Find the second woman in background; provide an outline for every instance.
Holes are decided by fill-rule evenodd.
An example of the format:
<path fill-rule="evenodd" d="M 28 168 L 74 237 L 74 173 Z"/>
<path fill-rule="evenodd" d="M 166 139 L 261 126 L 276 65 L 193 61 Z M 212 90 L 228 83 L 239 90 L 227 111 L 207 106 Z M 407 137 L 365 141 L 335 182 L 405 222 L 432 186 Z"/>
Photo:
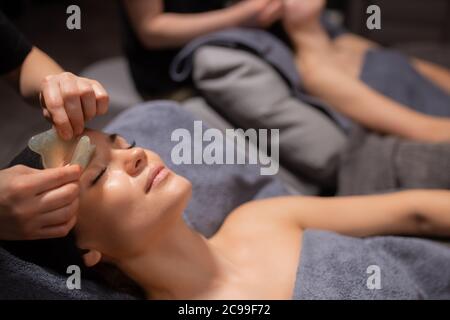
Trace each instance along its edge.
<path fill-rule="evenodd" d="M 181 48 L 195 38 L 217 31 L 232 27 L 250 27 L 267 28 L 279 38 L 287 42 L 289 41 L 279 21 L 283 13 L 283 0 L 248 0 L 240 1 L 218 0 L 151 0 L 122 0 L 125 37 L 124 36 L 126 54 L 129 61 L 131 72 L 138 91 L 144 95 L 164 95 L 176 89 L 177 85 L 169 77 L 169 67 L 172 60 Z"/>

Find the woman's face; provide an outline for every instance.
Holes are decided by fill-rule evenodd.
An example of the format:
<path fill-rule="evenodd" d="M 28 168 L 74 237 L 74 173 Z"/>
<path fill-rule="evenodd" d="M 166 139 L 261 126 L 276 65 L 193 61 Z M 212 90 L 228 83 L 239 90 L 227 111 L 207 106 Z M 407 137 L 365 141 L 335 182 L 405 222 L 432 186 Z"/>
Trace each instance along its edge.
<path fill-rule="evenodd" d="M 112 259 L 118 259 L 138 253 L 146 247 L 150 241 L 155 241 L 174 220 L 180 217 L 188 203 L 191 193 L 191 185 L 189 181 L 169 170 L 158 155 L 153 152 L 131 145 L 121 137 L 116 135 L 108 135 L 95 131 L 87 130 L 84 134 L 89 136 L 92 143 L 96 145 L 96 151 L 90 163 L 81 176 L 80 185 L 80 201 L 79 212 L 75 231 L 78 246 L 83 249 L 95 250 Z"/>

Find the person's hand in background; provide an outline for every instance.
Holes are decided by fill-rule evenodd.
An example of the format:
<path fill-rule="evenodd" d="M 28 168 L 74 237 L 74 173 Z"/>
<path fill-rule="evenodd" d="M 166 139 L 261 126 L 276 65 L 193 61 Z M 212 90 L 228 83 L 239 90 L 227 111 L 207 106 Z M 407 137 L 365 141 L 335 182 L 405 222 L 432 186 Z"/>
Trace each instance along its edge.
<path fill-rule="evenodd" d="M 78 181 L 81 174 L 80 166 L 70 166 L 52 169 L 38 170 L 19 165 L 11 168 L 0 171 L 0 240 L 30 240 L 62 237 L 66 236 L 76 223 L 76 215 L 78 208 L 79 185 Z"/>
<path fill-rule="evenodd" d="M 266 28 L 270 27 L 274 23 L 279 20 L 280 20 L 283 14 L 284 10 L 283 0 L 245 0 L 237 5 L 245 6 L 250 5 L 253 9 L 253 14 L 250 18 L 245 25 L 253 27 Z"/>
<path fill-rule="evenodd" d="M 84 131 L 85 123 L 97 116 L 107 113 L 109 100 L 107 92 L 99 82 L 85 78 L 80 77 L 68 72 L 64 72 L 59 74 L 45 77 L 43 81 L 40 96 L 40 101 L 44 116 L 53 123 L 59 135 L 64 139 L 68 140 L 75 136 L 79 135 Z"/>
<path fill-rule="evenodd" d="M 283 0 L 246 0 L 234 1 L 227 7 L 214 10 L 194 13 L 182 13 L 166 12 L 163 0 L 129 0 L 122 1 L 126 12 L 131 22 L 137 37 L 143 46 L 150 50 L 168 48 L 180 48 L 196 38 L 214 32 L 229 28 L 242 27 L 249 27 L 264 28 L 268 27 L 281 18 L 283 13 Z"/>

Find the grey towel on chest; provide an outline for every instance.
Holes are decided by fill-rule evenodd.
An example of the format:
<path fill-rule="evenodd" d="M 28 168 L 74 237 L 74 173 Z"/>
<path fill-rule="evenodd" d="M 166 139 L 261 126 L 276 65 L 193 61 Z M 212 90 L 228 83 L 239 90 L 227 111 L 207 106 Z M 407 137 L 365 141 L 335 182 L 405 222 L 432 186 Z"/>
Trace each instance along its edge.
<path fill-rule="evenodd" d="M 375 90 L 384 95 L 410 108 L 419 112 L 434 116 L 450 117 L 450 95 L 423 76 L 415 69 L 408 57 L 398 52 L 386 49 L 372 49 L 367 52 L 364 62 L 360 77 L 362 81 Z"/>
<path fill-rule="evenodd" d="M 297 280 L 293 299 L 331 299 L 336 300 L 363 299 L 450 299 L 450 248 L 430 241 L 411 238 L 395 237 L 374 237 L 366 239 L 357 239 L 323 231 L 308 230 L 304 234 L 300 265 L 297 275 Z"/>

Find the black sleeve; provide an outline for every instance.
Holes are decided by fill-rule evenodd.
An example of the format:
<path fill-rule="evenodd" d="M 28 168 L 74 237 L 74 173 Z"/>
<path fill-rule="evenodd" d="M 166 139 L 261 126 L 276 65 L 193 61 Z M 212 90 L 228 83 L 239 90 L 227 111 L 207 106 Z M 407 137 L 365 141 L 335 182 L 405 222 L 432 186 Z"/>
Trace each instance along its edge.
<path fill-rule="evenodd" d="M 32 49 L 32 45 L 28 41 L 16 28 L 0 10 L 0 75 L 8 73 L 14 70 L 20 66 L 23 62 Z"/>

